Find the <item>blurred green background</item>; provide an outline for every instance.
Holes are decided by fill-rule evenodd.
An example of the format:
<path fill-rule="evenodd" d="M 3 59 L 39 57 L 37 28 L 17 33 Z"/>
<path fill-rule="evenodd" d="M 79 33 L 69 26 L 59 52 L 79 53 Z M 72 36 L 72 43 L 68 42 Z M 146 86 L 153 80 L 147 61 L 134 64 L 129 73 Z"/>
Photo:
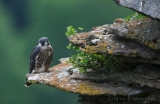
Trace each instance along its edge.
<path fill-rule="evenodd" d="M 113 23 L 116 18 L 123 18 L 133 13 L 134 12 L 130 10 L 119 6 L 114 3 L 113 0 L 52 0 L 0 0 L 0 54 L 1 52 L 0 59 L 1 64 L 0 67 L 1 70 L 0 75 L 0 104 L 77 104 L 78 99 L 78 94 L 68 93 L 55 88 L 44 85 L 33 85 L 29 88 L 24 87 L 25 81 L 25 74 L 28 73 L 29 61 L 29 56 L 32 49 L 38 43 L 38 39 L 43 36 L 48 37 L 52 46 L 54 50 L 54 60 L 51 66 L 58 64 L 58 60 L 61 58 L 68 57 L 75 53 L 70 50 L 66 49 L 66 47 L 69 43 L 65 35 L 66 29 L 67 26 L 71 25 L 76 28 L 83 27 L 85 31 L 89 31 L 92 27 L 107 24 Z"/>

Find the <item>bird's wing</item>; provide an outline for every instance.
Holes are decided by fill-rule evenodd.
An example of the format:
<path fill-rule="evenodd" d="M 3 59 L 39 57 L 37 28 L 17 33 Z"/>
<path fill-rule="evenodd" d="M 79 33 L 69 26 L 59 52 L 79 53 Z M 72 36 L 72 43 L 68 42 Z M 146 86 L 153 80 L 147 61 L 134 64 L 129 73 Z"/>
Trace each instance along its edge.
<path fill-rule="evenodd" d="M 36 58 L 35 65 L 35 69 L 38 69 L 40 68 L 46 59 L 46 51 L 44 46 L 42 47 L 41 48 L 41 49 L 37 57 Z M 39 70 L 37 70 L 37 71 L 38 71 Z"/>
<path fill-rule="evenodd" d="M 49 66 L 52 62 L 53 58 L 53 50 L 51 46 L 49 46 L 48 49 L 50 52 L 50 54 L 47 58 L 46 62 L 46 66 L 49 67 Z"/>
<path fill-rule="evenodd" d="M 35 67 L 36 58 L 39 54 L 41 50 L 41 47 L 37 45 L 37 46 L 34 47 L 30 55 L 30 67 L 29 72 L 30 74 Z"/>

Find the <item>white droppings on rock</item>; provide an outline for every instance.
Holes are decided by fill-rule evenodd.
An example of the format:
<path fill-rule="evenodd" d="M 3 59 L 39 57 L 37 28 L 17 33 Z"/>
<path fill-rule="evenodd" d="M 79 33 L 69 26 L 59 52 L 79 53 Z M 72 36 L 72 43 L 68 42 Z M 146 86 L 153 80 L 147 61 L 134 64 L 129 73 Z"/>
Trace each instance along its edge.
<path fill-rule="evenodd" d="M 94 29 L 93 31 L 89 32 L 92 34 L 95 33 Z"/>
<path fill-rule="evenodd" d="M 57 76 L 59 79 L 62 78 L 60 79 L 64 78 L 70 74 L 67 72 L 63 72 L 58 74 L 57 75 Z"/>
<path fill-rule="evenodd" d="M 52 77 L 48 77 L 48 76 L 52 76 L 54 74 L 52 73 L 39 73 L 37 74 L 29 74 L 28 76 L 28 80 L 32 81 L 37 80 L 39 80 L 40 83 L 43 83 L 43 81 L 50 81 L 54 79 Z"/>
<path fill-rule="evenodd" d="M 68 86 L 70 86 L 70 84 L 65 84 Z"/>
<path fill-rule="evenodd" d="M 103 37 L 108 37 L 108 35 L 102 35 L 98 38 L 101 39 Z"/>
<path fill-rule="evenodd" d="M 48 81 L 52 80 L 54 78 L 43 78 L 43 80 Z"/>
<path fill-rule="evenodd" d="M 124 45 L 123 44 L 121 48 L 124 48 L 126 46 Z"/>
<path fill-rule="evenodd" d="M 104 37 L 104 40 L 107 40 L 107 37 Z"/>
<path fill-rule="evenodd" d="M 75 80 L 70 80 L 70 82 L 74 83 L 78 82 Z"/>
<path fill-rule="evenodd" d="M 73 73 L 80 73 L 79 69 L 78 68 L 74 68 L 76 69 L 73 69 Z"/>
<path fill-rule="evenodd" d="M 88 72 L 94 71 L 91 69 L 87 69 L 87 73 Z M 82 74 L 82 76 L 83 76 L 83 75 Z"/>
<path fill-rule="evenodd" d="M 57 77 L 60 79 L 62 79 L 69 75 L 70 75 L 67 71 L 68 70 L 72 68 L 73 68 L 73 66 L 69 66 L 66 68 L 61 71 L 61 73 L 57 74 Z M 65 70 L 64 72 L 63 70 L 64 70 Z"/>
<path fill-rule="evenodd" d="M 58 71 L 58 68 L 55 68 L 56 71 Z"/>
<path fill-rule="evenodd" d="M 96 44 L 95 43 L 100 41 L 100 39 L 94 39 L 93 38 L 92 43 Z"/>
<path fill-rule="evenodd" d="M 38 76 L 40 75 L 36 74 L 33 76 L 28 77 L 28 80 L 36 80 L 40 77 Z"/>

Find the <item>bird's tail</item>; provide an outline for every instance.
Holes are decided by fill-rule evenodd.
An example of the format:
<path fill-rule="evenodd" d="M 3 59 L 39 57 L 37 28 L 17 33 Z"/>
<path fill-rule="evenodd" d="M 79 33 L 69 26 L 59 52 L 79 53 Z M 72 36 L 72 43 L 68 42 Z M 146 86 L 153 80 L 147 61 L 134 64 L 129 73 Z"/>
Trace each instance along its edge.
<path fill-rule="evenodd" d="M 27 82 L 27 77 L 26 80 L 25 87 L 30 87 L 31 83 Z"/>
<path fill-rule="evenodd" d="M 25 87 L 30 87 L 31 83 L 26 82 L 25 85 Z"/>

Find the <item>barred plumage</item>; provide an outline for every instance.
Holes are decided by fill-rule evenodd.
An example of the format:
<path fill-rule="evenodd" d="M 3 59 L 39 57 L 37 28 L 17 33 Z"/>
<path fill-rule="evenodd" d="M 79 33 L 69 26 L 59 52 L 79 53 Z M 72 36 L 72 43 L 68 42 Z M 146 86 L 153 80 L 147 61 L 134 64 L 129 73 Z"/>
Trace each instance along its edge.
<path fill-rule="evenodd" d="M 52 47 L 49 45 L 50 46 L 45 46 L 41 48 L 41 50 L 39 54 L 36 58 L 35 66 L 34 71 L 35 69 L 34 73 L 39 72 L 47 72 L 48 69 L 50 64 L 51 64 L 53 55 Z M 38 69 L 44 66 L 45 67 L 44 70 L 40 70 Z"/>

